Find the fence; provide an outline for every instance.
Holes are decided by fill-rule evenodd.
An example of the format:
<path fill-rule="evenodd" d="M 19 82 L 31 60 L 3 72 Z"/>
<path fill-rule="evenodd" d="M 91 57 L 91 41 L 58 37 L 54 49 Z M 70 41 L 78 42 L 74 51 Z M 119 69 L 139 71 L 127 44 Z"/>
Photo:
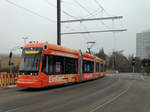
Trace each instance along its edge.
<path fill-rule="evenodd" d="M 16 83 L 18 74 L 16 73 L 10 73 L 0 72 L 0 88 L 8 88 L 8 86 L 13 85 L 17 84 Z"/>
<path fill-rule="evenodd" d="M 114 71 L 111 69 L 107 70 L 104 72 L 107 74 L 112 74 Z"/>

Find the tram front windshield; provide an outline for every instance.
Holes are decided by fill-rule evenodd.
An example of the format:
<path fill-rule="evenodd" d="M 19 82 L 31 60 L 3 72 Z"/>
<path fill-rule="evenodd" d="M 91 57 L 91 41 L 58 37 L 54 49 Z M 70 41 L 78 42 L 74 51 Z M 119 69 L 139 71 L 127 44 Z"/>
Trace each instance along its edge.
<path fill-rule="evenodd" d="M 41 56 L 41 50 L 37 48 L 27 48 L 23 50 L 21 58 L 20 69 L 19 71 L 25 74 L 36 73 L 39 71 L 40 62 Z"/>

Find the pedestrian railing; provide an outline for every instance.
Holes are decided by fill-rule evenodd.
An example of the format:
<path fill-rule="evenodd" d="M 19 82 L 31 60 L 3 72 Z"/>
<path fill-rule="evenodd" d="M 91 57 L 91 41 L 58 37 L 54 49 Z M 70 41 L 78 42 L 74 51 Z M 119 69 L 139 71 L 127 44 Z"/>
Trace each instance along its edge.
<path fill-rule="evenodd" d="M 0 88 L 8 88 L 8 86 L 15 85 L 16 83 L 18 74 L 16 73 L 10 73 L 0 72 Z"/>

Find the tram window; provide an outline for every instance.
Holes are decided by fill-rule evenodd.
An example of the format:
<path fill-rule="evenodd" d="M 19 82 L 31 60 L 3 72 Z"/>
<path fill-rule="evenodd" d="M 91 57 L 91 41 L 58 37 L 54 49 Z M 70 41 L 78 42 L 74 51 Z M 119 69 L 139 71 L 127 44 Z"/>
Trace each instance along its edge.
<path fill-rule="evenodd" d="M 86 73 L 86 61 L 83 61 L 82 69 L 83 73 Z"/>
<path fill-rule="evenodd" d="M 86 73 L 86 61 L 83 61 L 83 63 L 82 67 L 83 73 Z"/>
<path fill-rule="evenodd" d="M 100 62 L 99 64 L 99 71 L 100 73 L 102 69 L 101 64 Z"/>
<path fill-rule="evenodd" d="M 96 63 L 96 72 L 98 72 L 98 63 Z"/>
<path fill-rule="evenodd" d="M 59 67 L 60 72 L 57 72 L 56 70 L 55 74 L 59 74 L 57 73 L 64 74 L 76 74 L 78 70 L 78 66 L 77 68 L 78 63 L 77 59 L 70 58 L 64 57 L 59 57 L 57 56 L 55 60 L 56 64 L 57 62 L 57 68 L 58 66 L 57 70 Z"/>
<path fill-rule="evenodd" d="M 60 68 L 61 65 L 60 62 L 56 62 L 56 72 L 60 72 L 61 70 L 60 71 L 61 66 Z"/>
<path fill-rule="evenodd" d="M 43 63 L 42 68 L 42 72 L 46 73 L 47 74 L 52 74 L 53 72 L 53 56 L 48 55 L 44 55 Z"/>
<path fill-rule="evenodd" d="M 78 63 L 77 59 L 68 58 L 64 58 L 64 74 L 76 74 L 78 70 L 77 67 Z"/>
<path fill-rule="evenodd" d="M 58 56 L 48 55 L 44 55 L 42 68 L 42 72 L 46 73 L 47 75 L 60 74 L 76 74 L 78 71 L 78 63 L 77 59 L 75 59 L 64 57 Z"/>
<path fill-rule="evenodd" d="M 98 63 L 98 72 L 100 72 L 100 63 Z"/>
<path fill-rule="evenodd" d="M 57 56 L 53 56 L 53 59 L 54 63 L 53 61 L 54 70 L 54 74 L 63 74 L 63 69 L 64 65 L 63 67 L 64 59 L 64 57 Z"/>
<path fill-rule="evenodd" d="M 101 64 L 101 72 L 104 72 L 104 64 Z"/>
<path fill-rule="evenodd" d="M 100 63 L 97 62 L 96 65 L 96 72 L 101 72 L 101 67 Z"/>
<path fill-rule="evenodd" d="M 99 72 L 99 63 L 97 63 L 97 72 Z"/>
<path fill-rule="evenodd" d="M 46 73 L 47 75 L 48 71 L 48 56 L 46 55 L 44 55 L 42 68 L 42 72 Z"/>
<path fill-rule="evenodd" d="M 98 63 L 96 63 L 96 72 L 99 70 L 97 69 Z"/>
<path fill-rule="evenodd" d="M 83 73 L 93 73 L 94 71 L 94 62 L 90 61 L 85 61 L 84 59 L 82 69 L 83 69 Z"/>
<path fill-rule="evenodd" d="M 54 67 L 54 66 L 53 62 L 54 64 L 53 60 L 53 56 L 49 55 L 49 63 L 48 67 L 49 65 L 48 70 L 49 68 L 48 74 L 50 75 L 54 73 L 54 69 L 53 71 Z"/>

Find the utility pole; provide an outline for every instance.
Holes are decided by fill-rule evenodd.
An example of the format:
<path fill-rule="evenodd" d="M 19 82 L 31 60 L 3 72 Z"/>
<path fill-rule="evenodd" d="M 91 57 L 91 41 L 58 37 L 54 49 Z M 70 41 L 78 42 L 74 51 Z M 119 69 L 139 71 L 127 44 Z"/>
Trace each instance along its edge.
<path fill-rule="evenodd" d="M 57 0 L 57 45 L 61 45 L 61 0 Z"/>
<path fill-rule="evenodd" d="M 115 73 L 115 67 L 116 55 L 117 51 L 116 48 L 116 32 L 113 32 L 113 37 L 114 43 L 113 41 L 114 46 L 113 51 L 113 64 L 112 68 Z M 112 29 L 114 29 L 114 19 L 112 19 Z"/>
<path fill-rule="evenodd" d="M 12 50 L 9 55 L 9 63 L 10 73 L 12 73 L 12 68 L 13 64 L 12 61 L 12 54 L 13 56 L 12 52 Z"/>

